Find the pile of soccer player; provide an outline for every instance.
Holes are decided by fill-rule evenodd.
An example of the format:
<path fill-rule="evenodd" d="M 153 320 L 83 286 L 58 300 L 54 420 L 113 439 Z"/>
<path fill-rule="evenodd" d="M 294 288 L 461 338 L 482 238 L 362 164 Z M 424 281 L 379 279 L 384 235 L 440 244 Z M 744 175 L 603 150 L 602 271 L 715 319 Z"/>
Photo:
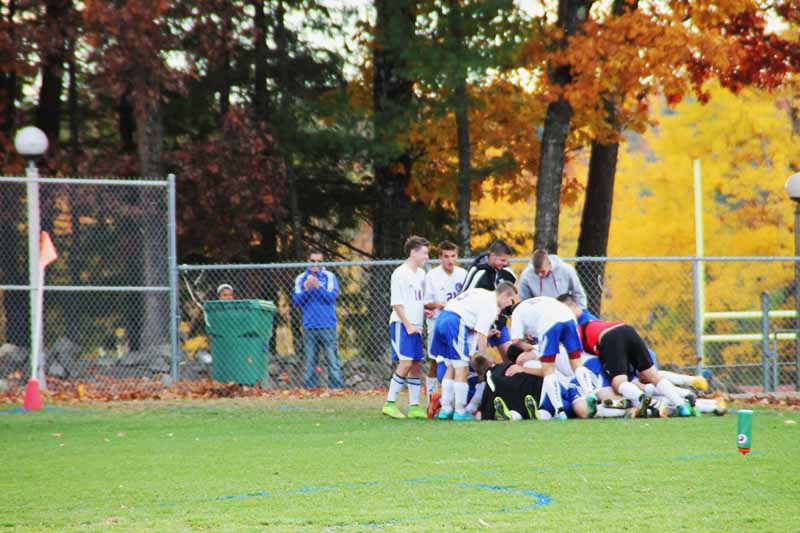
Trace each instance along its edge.
<path fill-rule="evenodd" d="M 601 320 L 586 309 L 586 297 L 575 270 L 554 255 L 538 249 L 519 281 L 508 266 L 512 250 L 502 241 L 493 242 L 488 252 L 477 257 L 468 270 L 458 267 L 458 248 L 447 240 L 438 245 L 440 265 L 426 273 L 430 244 L 425 238 L 412 236 L 404 243 L 408 259 L 392 273 L 390 332 L 392 357 L 396 365 L 382 413 L 393 418 L 431 418 L 460 421 L 481 420 L 534 420 L 578 418 L 697 416 L 701 412 L 724 414 L 725 406 L 723 400 L 699 397 L 710 388 L 705 377 L 658 370 L 655 354 L 632 326 L 622 322 Z M 424 356 L 423 327 L 427 326 L 427 349 L 430 365 L 426 380 L 428 410 L 420 408 Z M 406 414 L 398 407 L 397 397 L 406 386 L 410 405 Z"/>

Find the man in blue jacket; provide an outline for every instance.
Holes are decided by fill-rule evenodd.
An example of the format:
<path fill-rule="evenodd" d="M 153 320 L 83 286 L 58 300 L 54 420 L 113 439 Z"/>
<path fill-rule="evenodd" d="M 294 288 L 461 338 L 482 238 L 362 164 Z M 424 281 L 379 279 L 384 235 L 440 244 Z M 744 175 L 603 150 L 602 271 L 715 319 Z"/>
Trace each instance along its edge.
<path fill-rule="evenodd" d="M 293 298 L 293 304 L 302 309 L 303 319 L 303 334 L 305 358 L 304 383 L 305 388 L 318 388 L 317 362 L 319 352 L 324 349 L 328 364 L 329 385 L 331 389 L 342 388 L 343 380 L 339 362 L 336 308 L 336 300 L 339 288 L 336 276 L 319 264 L 323 261 L 323 254 L 314 251 L 309 257 L 309 267 L 295 279 Z"/>

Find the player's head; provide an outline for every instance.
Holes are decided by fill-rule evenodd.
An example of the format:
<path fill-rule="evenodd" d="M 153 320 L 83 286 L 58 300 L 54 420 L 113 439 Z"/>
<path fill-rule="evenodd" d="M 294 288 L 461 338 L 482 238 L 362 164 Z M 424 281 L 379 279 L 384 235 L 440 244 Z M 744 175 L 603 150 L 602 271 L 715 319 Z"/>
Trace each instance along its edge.
<path fill-rule="evenodd" d="M 428 260 L 428 256 L 430 244 L 428 240 L 420 236 L 412 235 L 405 242 L 404 249 L 409 259 L 419 268 L 424 267 Z"/>
<path fill-rule="evenodd" d="M 458 257 L 458 246 L 449 241 L 445 240 L 438 244 L 439 256 L 441 264 L 444 270 L 449 273 L 452 272 L 457 263 Z"/>
<path fill-rule="evenodd" d="M 321 269 L 320 263 L 325 259 L 322 253 L 318 251 L 312 251 L 309 255 L 309 270 L 313 273 L 318 273 Z"/>
<path fill-rule="evenodd" d="M 220 285 L 216 289 L 218 300 L 234 300 L 234 289 L 230 284 L 224 283 Z"/>
<path fill-rule="evenodd" d="M 511 282 L 504 281 L 497 285 L 495 290 L 498 306 L 498 308 L 502 310 L 510 306 L 514 303 L 514 299 L 517 294 L 517 289 Z"/>
<path fill-rule="evenodd" d="M 506 354 L 508 358 L 512 363 L 516 363 L 518 356 L 522 354 L 524 350 L 515 344 L 511 344 L 508 348 Z"/>
<path fill-rule="evenodd" d="M 552 264 L 549 257 L 548 251 L 544 249 L 536 249 L 533 254 L 533 267 L 536 274 L 541 277 L 546 277 L 552 269 Z"/>
<path fill-rule="evenodd" d="M 475 355 L 471 360 L 471 364 L 473 369 L 477 375 L 479 381 L 484 381 L 485 379 L 486 372 L 495 365 L 495 362 L 481 355 Z"/>
<path fill-rule="evenodd" d="M 493 242 L 489 249 L 488 265 L 496 269 L 501 269 L 507 267 L 512 254 L 512 251 L 508 244 L 501 240 L 498 240 Z"/>
<path fill-rule="evenodd" d="M 576 300 L 573 295 L 568 293 L 565 293 L 558 296 L 557 300 L 565 304 L 573 313 L 577 319 L 582 314 L 583 310 Z"/>

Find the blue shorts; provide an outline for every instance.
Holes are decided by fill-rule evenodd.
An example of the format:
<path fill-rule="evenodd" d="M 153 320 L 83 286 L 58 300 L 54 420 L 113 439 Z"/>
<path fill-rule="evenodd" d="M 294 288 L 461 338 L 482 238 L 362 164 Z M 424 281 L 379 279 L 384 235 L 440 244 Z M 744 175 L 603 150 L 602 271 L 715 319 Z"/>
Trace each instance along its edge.
<path fill-rule="evenodd" d="M 504 326 L 500 331 L 500 335 L 496 337 L 493 336 L 488 338 L 488 345 L 491 347 L 497 347 L 502 345 L 511 341 L 509 330 L 507 326 Z"/>
<path fill-rule="evenodd" d="M 432 355 L 436 357 L 437 361 L 446 360 L 469 362 L 471 354 L 475 349 L 471 334 L 460 316 L 453 312 L 445 310 L 438 316 L 435 326 L 430 350 Z"/>
<path fill-rule="evenodd" d="M 539 339 L 539 357 L 542 362 L 553 363 L 560 350 L 560 344 L 563 344 L 567 352 L 571 354 L 582 350 L 582 344 L 574 321 L 566 321 L 555 324 L 543 334 L 543 338 Z"/>
<path fill-rule="evenodd" d="M 392 356 L 392 360 L 396 362 L 400 360 L 404 360 L 419 361 L 423 360 L 423 342 L 421 334 L 409 335 L 404 326 L 401 322 L 394 322 L 390 324 L 390 333 Z"/>

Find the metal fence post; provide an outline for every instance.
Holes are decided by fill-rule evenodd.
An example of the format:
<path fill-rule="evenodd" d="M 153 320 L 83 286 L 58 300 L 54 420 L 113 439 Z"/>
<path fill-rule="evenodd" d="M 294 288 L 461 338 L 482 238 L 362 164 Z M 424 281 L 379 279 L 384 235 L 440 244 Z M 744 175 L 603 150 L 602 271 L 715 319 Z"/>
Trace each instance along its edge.
<path fill-rule="evenodd" d="M 692 281 L 693 289 L 694 311 L 695 347 L 696 354 L 698 358 L 697 365 L 697 375 L 701 374 L 705 363 L 703 338 L 704 328 L 704 300 L 701 291 L 701 281 L 700 263 L 696 256 L 692 261 Z"/>
<path fill-rule="evenodd" d="M 40 333 L 40 328 L 43 321 L 40 315 L 42 309 L 38 304 L 43 289 L 42 284 L 42 279 L 39 273 L 40 251 L 40 209 L 39 186 L 38 180 L 39 176 L 38 170 L 33 160 L 29 160 L 26 170 L 27 181 L 26 185 L 28 220 L 28 247 L 30 298 L 30 351 L 31 379 L 38 379 L 38 367 L 41 355 L 41 345 L 42 337 Z"/>
<path fill-rule="evenodd" d="M 178 357 L 179 353 L 178 334 L 178 322 L 179 318 L 178 307 L 178 286 L 176 216 L 176 183 L 174 174 L 169 174 L 167 178 L 168 184 L 168 250 L 170 317 L 170 342 L 172 355 L 171 360 L 171 375 L 173 383 L 178 380 Z"/>
<path fill-rule="evenodd" d="M 762 344 L 763 358 L 762 362 L 763 370 L 763 388 L 764 392 L 770 391 L 770 365 L 769 361 L 770 357 L 769 334 L 770 327 L 769 320 L 769 295 L 765 290 L 761 295 L 762 319 Z"/>

